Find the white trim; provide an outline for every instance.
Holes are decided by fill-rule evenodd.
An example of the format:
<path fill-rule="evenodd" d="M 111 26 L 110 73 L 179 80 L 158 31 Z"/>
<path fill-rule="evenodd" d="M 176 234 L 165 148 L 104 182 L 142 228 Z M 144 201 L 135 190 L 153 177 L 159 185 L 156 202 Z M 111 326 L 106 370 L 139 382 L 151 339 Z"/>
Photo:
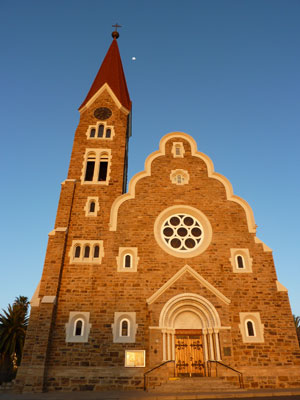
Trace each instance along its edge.
<path fill-rule="evenodd" d="M 137 182 L 143 178 L 151 175 L 151 166 L 153 161 L 157 158 L 166 154 L 166 144 L 170 139 L 177 138 L 181 138 L 188 141 L 191 147 L 191 154 L 205 162 L 208 173 L 208 177 L 215 179 L 221 182 L 225 189 L 227 200 L 232 201 L 240 205 L 244 209 L 248 226 L 249 233 L 256 233 L 256 226 L 252 209 L 245 200 L 233 194 L 232 186 L 227 178 L 215 172 L 212 160 L 205 154 L 198 152 L 195 140 L 190 136 L 181 132 L 173 132 L 164 136 L 160 141 L 159 150 L 154 152 L 148 156 L 145 162 L 145 170 L 136 174 L 130 181 L 128 193 L 122 195 L 115 199 L 111 208 L 110 221 L 110 231 L 116 231 L 117 227 L 118 210 L 122 203 L 128 200 L 135 198 L 135 190 Z"/>
<path fill-rule="evenodd" d="M 121 111 L 127 115 L 130 113 L 130 110 L 129 110 L 123 106 L 113 91 L 107 83 L 104 83 L 100 89 L 95 93 L 83 107 L 79 108 L 79 112 L 81 113 L 87 109 L 97 98 L 97 97 L 101 95 L 102 92 L 104 92 L 104 90 L 107 90 L 109 94 L 112 98 L 116 105 Z"/>
<path fill-rule="evenodd" d="M 113 140 L 115 133 L 114 126 L 112 125 L 107 125 L 107 122 L 105 121 L 97 121 L 96 124 L 92 125 L 89 125 L 86 134 L 88 140 Z M 103 125 L 103 136 L 101 137 L 98 136 L 98 130 L 100 125 Z M 90 133 L 92 129 L 95 129 L 95 136 L 93 137 L 90 136 Z M 106 136 L 106 133 L 109 128 L 111 131 L 111 136 L 109 137 Z"/>
<path fill-rule="evenodd" d="M 110 180 L 111 167 L 112 161 L 111 149 L 104 148 L 98 149 L 100 148 L 86 148 L 84 156 L 83 163 L 81 171 L 81 184 L 104 185 L 108 185 Z M 88 158 L 91 153 L 95 154 L 95 161 L 93 176 L 93 180 L 91 181 L 86 181 L 85 178 Z M 101 157 L 105 155 L 109 156 L 108 157 L 107 162 L 108 162 L 106 180 L 104 181 L 99 181 L 98 179 Z"/>
<path fill-rule="evenodd" d="M 66 336 L 65 340 L 68 344 L 68 342 L 73 343 L 87 343 L 88 341 L 90 330 L 92 326 L 89 322 L 90 314 L 90 312 L 76 311 L 72 311 L 70 312 L 69 313 L 69 321 L 65 325 Z M 80 319 L 83 323 L 82 328 L 81 335 L 75 335 L 75 331 L 76 323 Z"/>
<path fill-rule="evenodd" d="M 212 238 L 212 228 L 210 222 L 204 213 L 194 207 L 189 206 L 185 205 L 175 205 L 167 208 L 160 213 L 156 219 L 154 225 L 154 235 L 157 242 L 162 249 L 169 254 L 176 257 L 183 258 L 189 258 L 193 257 L 202 253 L 207 249 L 211 242 Z M 199 244 L 193 249 L 189 251 L 179 251 L 166 244 L 161 232 L 163 224 L 165 223 L 166 219 L 176 214 L 187 214 L 191 216 L 199 222 L 202 230 L 201 240 Z"/>
<path fill-rule="evenodd" d="M 217 289 L 206 280 L 192 268 L 190 266 L 186 265 L 185 265 L 162 286 L 151 296 L 147 299 L 146 300 L 147 304 L 151 304 L 155 302 L 160 295 L 161 295 L 180 278 L 187 272 L 191 274 L 194 278 L 209 290 L 217 297 L 227 305 L 232 301 L 225 296 Z"/>
<path fill-rule="evenodd" d="M 277 291 L 280 292 L 288 292 L 288 289 L 282 284 L 277 280 L 276 279 L 276 283 Z"/>
<path fill-rule="evenodd" d="M 231 263 L 233 271 L 233 273 L 253 273 L 252 268 L 253 258 L 250 257 L 250 253 L 248 248 L 231 248 L 230 250 L 231 258 L 230 256 L 229 260 Z M 239 256 L 243 257 L 243 262 L 244 268 L 239 268 L 237 258 Z"/>
<path fill-rule="evenodd" d="M 41 280 L 40 280 L 31 299 L 30 302 L 30 306 L 33 307 L 38 307 L 40 303 L 39 293 L 41 282 Z"/>
<path fill-rule="evenodd" d="M 113 337 L 113 343 L 135 343 L 136 333 L 138 326 L 136 323 L 136 312 L 115 312 L 114 315 L 114 322 L 115 323 L 111 324 Z M 125 336 L 120 335 L 122 334 L 121 325 L 124 320 L 126 320 L 128 324 L 128 334 L 129 335 Z"/>
<path fill-rule="evenodd" d="M 67 232 L 68 228 L 66 227 L 58 227 L 54 229 L 48 233 L 48 236 L 53 236 L 57 233 L 55 232 Z"/>
<path fill-rule="evenodd" d="M 70 259 L 70 264 L 85 263 L 94 263 L 101 264 L 104 253 L 103 240 L 73 240 L 68 254 Z M 99 246 L 99 257 L 94 258 L 94 250 L 96 246 Z M 84 253 L 87 246 L 91 247 L 90 248 L 89 257 L 84 257 Z M 80 246 L 80 257 L 75 257 L 76 250 L 77 246 Z"/>
<path fill-rule="evenodd" d="M 256 236 L 254 237 L 255 243 L 260 244 L 262 244 L 264 252 L 272 252 L 273 250 L 269 247 L 262 241 Z"/>
<path fill-rule="evenodd" d="M 172 153 L 174 158 L 183 158 L 185 153 L 185 151 L 184 146 L 182 142 L 173 142 L 172 147 L 171 153 Z M 179 149 L 179 154 L 177 154 L 177 149 Z"/>
<path fill-rule="evenodd" d="M 89 197 L 91 196 L 87 197 L 87 201 L 84 208 L 85 214 L 85 216 L 89 216 L 87 217 L 93 216 L 97 216 L 98 212 L 100 209 L 99 202 L 99 198 L 94 196 L 95 197 Z M 95 208 L 94 212 L 90 212 L 90 206 L 91 202 L 95 202 Z"/>
<path fill-rule="evenodd" d="M 74 179 L 65 179 L 62 183 L 61 181 L 61 185 L 63 185 L 67 182 L 75 182 L 78 180 Z"/>
<path fill-rule="evenodd" d="M 239 314 L 240 318 L 240 322 L 239 327 L 242 337 L 243 343 L 264 343 L 264 324 L 261 323 L 260 313 L 258 312 L 240 312 Z M 247 321 L 251 321 L 253 323 L 253 327 L 255 335 L 256 336 L 250 336 L 248 335 L 248 331 L 246 323 Z"/>
<path fill-rule="evenodd" d="M 130 337 L 130 320 L 127 318 L 123 318 L 119 323 L 119 336 L 123 338 L 126 337 Z M 122 326 L 123 322 L 127 322 L 127 335 L 123 335 L 122 332 Z"/>
<path fill-rule="evenodd" d="M 41 303 L 54 304 L 56 304 L 56 296 L 43 296 L 42 301 L 41 299 Z"/>
<path fill-rule="evenodd" d="M 183 293 L 173 297 L 167 301 L 161 311 L 159 321 L 159 326 L 163 329 L 172 329 L 176 317 L 180 312 L 188 310 L 192 310 L 198 314 L 201 318 L 203 322 L 203 329 L 213 328 L 214 329 L 220 329 L 221 325 L 220 319 L 217 311 L 210 301 L 199 295 L 194 293 Z"/>
<path fill-rule="evenodd" d="M 137 270 L 138 264 L 139 262 L 138 251 L 137 247 L 120 247 L 118 256 L 116 257 L 117 263 L 117 271 L 120 272 L 136 272 Z M 125 267 L 125 256 L 130 254 L 131 258 L 131 266 L 129 267 Z"/>
<path fill-rule="evenodd" d="M 171 170 L 170 177 L 171 183 L 178 185 L 184 185 L 189 184 L 189 181 L 190 177 L 188 171 L 181 169 Z M 181 182 L 178 182 L 178 176 L 182 177 L 181 178 Z"/>

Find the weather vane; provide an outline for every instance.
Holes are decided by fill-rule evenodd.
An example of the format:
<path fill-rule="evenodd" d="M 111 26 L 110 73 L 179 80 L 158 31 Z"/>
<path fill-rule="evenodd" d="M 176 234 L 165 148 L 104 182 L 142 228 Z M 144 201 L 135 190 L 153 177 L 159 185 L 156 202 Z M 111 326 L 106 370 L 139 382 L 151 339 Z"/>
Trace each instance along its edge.
<path fill-rule="evenodd" d="M 115 31 L 112 32 L 112 37 L 117 39 L 119 36 L 119 34 L 117 30 L 119 28 L 123 26 L 121 26 L 116 23 L 117 24 L 111 26 L 115 28 Z"/>

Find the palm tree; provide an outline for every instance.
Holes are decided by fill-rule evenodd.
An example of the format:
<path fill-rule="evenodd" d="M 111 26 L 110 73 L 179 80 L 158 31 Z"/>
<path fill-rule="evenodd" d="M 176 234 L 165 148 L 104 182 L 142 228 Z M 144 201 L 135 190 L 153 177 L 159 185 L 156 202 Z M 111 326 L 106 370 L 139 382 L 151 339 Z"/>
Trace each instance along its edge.
<path fill-rule="evenodd" d="M 4 381 L 7 376 L 11 377 L 16 367 L 20 364 L 25 338 L 26 331 L 28 323 L 28 309 L 29 303 L 27 297 L 23 296 L 18 296 L 12 305 L 8 305 L 7 311 L 3 309 L 3 314 L 0 314 L 0 362 L 2 371 L 2 375 L 4 375 Z"/>

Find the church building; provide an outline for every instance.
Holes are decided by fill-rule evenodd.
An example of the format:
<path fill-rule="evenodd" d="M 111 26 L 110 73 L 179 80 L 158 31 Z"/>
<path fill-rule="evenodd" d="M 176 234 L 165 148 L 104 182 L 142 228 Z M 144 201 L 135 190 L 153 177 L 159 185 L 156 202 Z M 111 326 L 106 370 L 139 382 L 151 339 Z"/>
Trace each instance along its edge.
<path fill-rule="evenodd" d="M 234 194 L 230 182 L 214 170 L 213 163 L 207 155 L 203 154 L 192 137 L 184 132 L 171 132 L 161 138 L 157 151 L 149 155 L 145 162 L 145 169 L 134 176 L 127 186 L 128 144 L 131 134 L 131 103 L 118 47 L 118 32 L 113 32 L 113 40 L 91 87 L 79 109 L 80 119 L 75 135 L 68 175 L 61 185 L 61 192 L 54 229 L 50 232 L 42 276 L 31 302 L 31 312 L 22 361 L 16 380 L 17 389 L 24 392 L 123 389 L 143 389 L 145 372 L 148 385 L 162 385 L 172 377 L 209 377 L 218 365 L 218 375 L 233 382 L 242 374 L 245 388 L 256 388 L 300 386 L 300 352 L 286 288 L 277 279 L 271 249 L 256 236 L 256 226 L 252 210 L 246 201 Z"/>

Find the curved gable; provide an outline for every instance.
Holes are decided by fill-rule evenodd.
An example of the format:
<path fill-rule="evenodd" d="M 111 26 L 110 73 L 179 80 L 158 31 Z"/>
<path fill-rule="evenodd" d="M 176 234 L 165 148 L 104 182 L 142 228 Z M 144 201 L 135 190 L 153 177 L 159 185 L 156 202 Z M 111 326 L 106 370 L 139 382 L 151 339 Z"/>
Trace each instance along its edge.
<path fill-rule="evenodd" d="M 222 183 L 225 189 L 227 200 L 237 203 L 244 209 L 246 216 L 249 233 L 256 233 L 256 226 L 252 209 L 245 200 L 233 194 L 232 186 L 228 179 L 222 175 L 214 171 L 214 166 L 212 160 L 206 155 L 198 151 L 196 141 L 189 135 L 182 132 L 172 132 L 163 137 L 160 142 L 159 149 L 148 156 L 145 162 L 145 169 L 133 176 L 129 183 L 129 188 L 128 192 L 116 198 L 112 205 L 110 216 L 110 222 L 109 226 L 111 231 L 116 231 L 117 227 L 117 222 L 119 207 L 126 201 L 135 198 L 136 185 L 141 179 L 151 175 L 151 166 L 153 161 L 157 158 L 166 154 L 166 145 L 169 140 L 175 138 L 180 138 L 185 140 L 190 144 L 192 156 L 200 158 L 206 165 L 209 178 L 215 179 Z"/>

